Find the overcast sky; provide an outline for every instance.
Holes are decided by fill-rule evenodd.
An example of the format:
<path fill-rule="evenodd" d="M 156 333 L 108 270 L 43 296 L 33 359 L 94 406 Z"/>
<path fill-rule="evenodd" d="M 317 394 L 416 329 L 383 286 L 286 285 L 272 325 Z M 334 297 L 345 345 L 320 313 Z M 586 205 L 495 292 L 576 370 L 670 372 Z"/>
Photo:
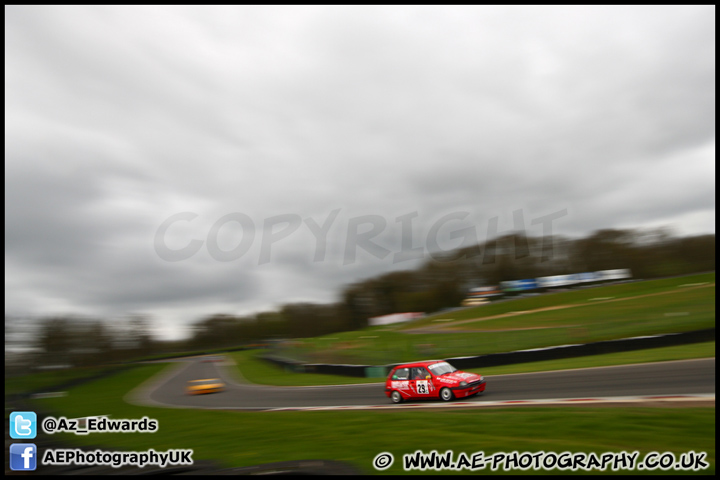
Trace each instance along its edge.
<path fill-rule="evenodd" d="M 345 285 L 383 272 L 416 267 L 420 256 L 518 229 L 537 237 L 549 226 L 556 235 L 585 236 L 600 228 L 671 228 L 676 235 L 715 233 L 715 6 L 565 7 L 205 7 L 5 6 L 5 314 L 38 315 L 70 313 L 115 318 L 136 312 L 152 317 L 161 338 L 181 338 L 188 324 L 212 313 L 249 314 L 297 301 L 332 302 Z"/>

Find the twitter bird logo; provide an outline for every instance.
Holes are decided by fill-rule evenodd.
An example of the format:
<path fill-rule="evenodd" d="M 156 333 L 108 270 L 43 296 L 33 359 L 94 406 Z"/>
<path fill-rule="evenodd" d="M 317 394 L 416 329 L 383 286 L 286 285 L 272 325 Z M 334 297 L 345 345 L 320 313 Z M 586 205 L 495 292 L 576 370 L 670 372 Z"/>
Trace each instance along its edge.
<path fill-rule="evenodd" d="M 35 412 L 13 412 L 10 416 L 10 422 L 9 429 L 11 438 L 18 439 L 32 439 L 36 437 L 37 418 Z"/>

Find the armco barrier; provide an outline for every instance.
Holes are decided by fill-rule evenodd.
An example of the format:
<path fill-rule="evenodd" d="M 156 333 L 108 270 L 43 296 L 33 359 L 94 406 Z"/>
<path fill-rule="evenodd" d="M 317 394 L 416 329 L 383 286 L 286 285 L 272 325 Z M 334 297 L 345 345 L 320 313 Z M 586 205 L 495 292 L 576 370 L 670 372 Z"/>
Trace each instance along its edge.
<path fill-rule="evenodd" d="M 289 371 L 303 373 L 314 373 L 331 374 L 355 377 L 365 377 L 366 368 L 371 368 L 374 366 L 364 365 L 330 364 L 306 364 L 274 355 L 264 355 L 260 357 L 267 361 L 284 368 Z"/>
<path fill-rule="evenodd" d="M 602 341 L 585 344 L 560 346 L 529 350 L 467 357 L 448 358 L 447 361 L 459 369 L 476 368 L 569 358 L 663 347 L 710 341 L 715 340 L 715 328 L 696 331 Z"/>
<path fill-rule="evenodd" d="M 679 345 L 711 341 L 715 340 L 715 328 L 686 332 L 665 334 L 595 342 L 586 344 L 567 345 L 527 350 L 483 355 L 448 358 L 446 360 L 458 369 L 478 368 L 568 358 Z M 266 355 L 261 358 L 295 372 L 318 373 L 341 375 L 353 377 L 384 377 L 395 364 L 380 366 L 328 364 L 306 364 L 276 356 Z"/>

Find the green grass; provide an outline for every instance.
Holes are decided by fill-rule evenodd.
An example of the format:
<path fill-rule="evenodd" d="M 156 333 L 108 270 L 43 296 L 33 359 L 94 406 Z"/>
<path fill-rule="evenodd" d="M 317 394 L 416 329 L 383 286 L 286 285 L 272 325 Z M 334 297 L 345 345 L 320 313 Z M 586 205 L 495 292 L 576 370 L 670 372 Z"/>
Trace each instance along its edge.
<path fill-rule="evenodd" d="M 433 358 L 486 354 L 574 343 L 586 343 L 604 340 L 711 328 L 715 326 L 715 273 L 651 281 L 630 283 L 551 294 L 455 311 L 403 325 L 372 327 L 359 331 L 338 333 L 321 337 L 294 341 L 281 351 L 282 355 L 309 363 L 342 363 L 380 365 Z M 410 334 L 410 330 L 434 325 L 443 328 L 425 333 Z M 571 307 L 556 310 L 517 314 L 542 308 L 571 305 Z M 458 320 L 485 319 L 454 325 Z M 502 314 L 513 314 L 502 318 L 487 318 Z"/>
<path fill-rule="evenodd" d="M 652 297 L 629 297 L 583 303 L 560 309 L 534 313 L 530 310 L 523 314 L 516 314 L 512 317 L 478 321 L 460 324 L 457 328 L 470 329 L 500 330 L 510 328 L 522 328 L 583 325 L 591 327 L 602 326 L 608 331 L 619 330 L 623 325 L 630 324 L 644 328 L 656 328 L 679 327 L 688 330 L 704 324 L 706 319 L 714 314 L 714 300 L 715 286 L 680 289 Z"/>
<path fill-rule="evenodd" d="M 570 359 L 554 360 L 475 369 L 469 369 L 468 371 L 481 373 L 485 375 L 492 375 L 535 372 L 579 368 L 590 368 L 595 367 L 644 363 L 702 358 L 715 358 L 715 341 L 634 351 L 574 358 Z"/>
<path fill-rule="evenodd" d="M 34 392 L 46 388 L 55 386 L 72 380 L 89 377 L 103 373 L 112 369 L 112 367 L 104 366 L 98 366 L 94 367 L 82 367 L 39 372 L 26 375 L 5 377 L 5 395 L 21 393 Z"/>
<path fill-rule="evenodd" d="M 715 283 L 715 272 L 656 280 L 640 281 L 604 286 L 586 288 L 512 300 L 512 305 L 505 302 L 498 302 L 487 305 L 451 312 L 447 314 L 439 314 L 424 318 L 410 324 L 404 324 L 400 326 L 400 330 L 405 330 L 433 324 L 439 318 L 445 318 L 449 317 L 455 320 L 461 320 L 486 317 L 514 311 L 531 310 L 559 305 L 581 305 L 590 302 L 603 301 L 598 299 L 611 297 L 617 299 L 664 293 L 671 293 L 680 288 L 685 289 L 701 286 L 692 284 Z"/>
<path fill-rule="evenodd" d="M 154 408 L 130 405 L 122 400 L 126 393 L 149 377 L 161 371 L 166 365 L 157 364 L 141 366 L 95 382 L 73 388 L 66 397 L 35 400 L 37 406 L 67 417 L 109 414 L 116 419 L 149 417 L 159 420 L 159 431 L 153 434 L 93 434 L 85 436 L 61 435 L 61 439 L 76 445 L 101 445 L 106 448 L 135 450 L 181 448 L 194 450 L 193 460 L 215 460 L 225 467 L 254 465 L 278 461 L 320 459 L 348 462 L 364 473 L 376 473 L 370 462 L 380 452 L 391 452 L 395 457 L 395 464 L 383 473 L 402 474 L 402 455 L 420 450 L 424 452 L 453 450 L 456 455 L 464 452 L 469 456 L 482 450 L 487 456 L 495 452 L 596 452 L 640 451 L 641 456 L 649 452 L 674 452 L 676 456 L 687 451 L 706 452 L 710 468 L 698 473 L 715 474 L 715 408 L 532 408 L 524 407 L 493 409 L 419 410 L 392 409 L 367 411 L 287 412 L 241 412 Z M 602 473 L 627 473 L 608 470 Z M 508 473 L 536 473 L 516 471 Z"/>

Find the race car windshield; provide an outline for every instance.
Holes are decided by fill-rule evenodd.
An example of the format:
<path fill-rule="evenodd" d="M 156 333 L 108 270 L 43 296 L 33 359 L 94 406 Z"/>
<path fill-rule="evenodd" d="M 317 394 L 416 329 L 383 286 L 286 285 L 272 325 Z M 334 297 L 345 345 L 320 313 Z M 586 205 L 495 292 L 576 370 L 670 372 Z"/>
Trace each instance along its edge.
<path fill-rule="evenodd" d="M 441 362 L 429 366 L 430 370 L 437 376 L 439 376 L 456 371 L 458 370 L 446 362 Z"/>

